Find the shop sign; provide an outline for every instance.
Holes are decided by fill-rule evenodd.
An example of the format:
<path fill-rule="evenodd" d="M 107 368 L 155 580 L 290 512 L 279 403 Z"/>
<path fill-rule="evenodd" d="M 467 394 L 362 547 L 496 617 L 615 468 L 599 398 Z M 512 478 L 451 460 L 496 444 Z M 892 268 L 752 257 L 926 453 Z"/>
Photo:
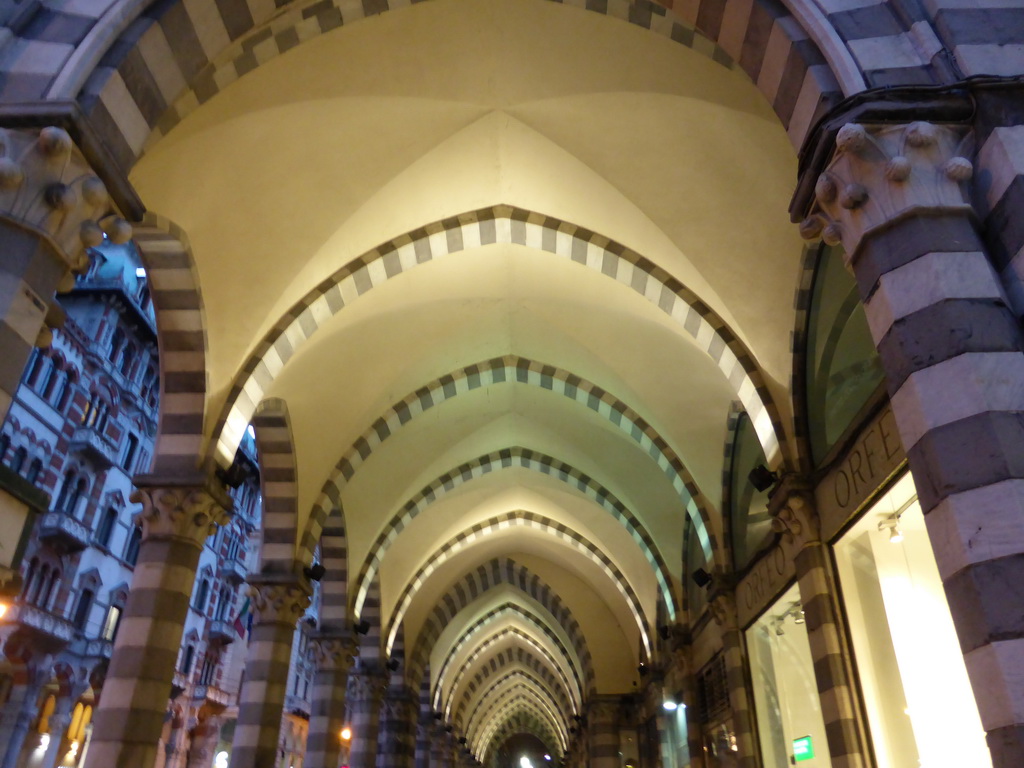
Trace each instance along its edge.
<path fill-rule="evenodd" d="M 737 617 L 739 626 L 745 627 L 771 603 L 777 596 L 796 576 L 794 561 L 785 554 L 781 546 L 776 545 L 757 561 L 753 567 L 737 586 Z"/>
<path fill-rule="evenodd" d="M 813 759 L 815 755 L 811 736 L 806 736 L 793 740 L 793 750 L 794 762 L 799 762 Z"/>
<path fill-rule="evenodd" d="M 861 506 L 899 467 L 905 458 L 891 406 L 887 404 L 883 410 L 867 424 L 839 464 L 829 472 L 818 486 L 815 493 L 823 540 L 831 540 Z"/>

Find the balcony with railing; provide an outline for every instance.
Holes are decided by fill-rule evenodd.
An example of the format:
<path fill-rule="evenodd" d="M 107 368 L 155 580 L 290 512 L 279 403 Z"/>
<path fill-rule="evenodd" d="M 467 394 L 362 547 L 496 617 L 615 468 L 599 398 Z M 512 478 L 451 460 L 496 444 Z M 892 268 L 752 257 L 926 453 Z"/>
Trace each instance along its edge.
<path fill-rule="evenodd" d="M 232 622 L 221 619 L 214 619 L 209 622 L 208 629 L 208 635 L 210 643 L 221 645 L 226 645 L 236 640 L 237 634 Z"/>
<path fill-rule="evenodd" d="M 66 513 L 50 511 L 43 515 L 37 525 L 37 533 L 39 540 L 47 544 L 53 549 L 60 553 L 72 554 L 82 551 L 90 544 L 90 531 L 86 526 Z"/>
<path fill-rule="evenodd" d="M 248 575 L 246 567 L 239 557 L 225 559 L 220 566 L 220 574 L 223 579 L 229 583 L 235 585 L 243 583 Z"/>
<path fill-rule="evenodd" d="M 234 702 L 234 697 L 233 695 L 214 684 L 199 684 L 194 687 L 193 692 L 193 700 L 198 701 L 205 701 L 218 707 L 230 707 Z"/>
<path fill-rule="evenodd" d="M 89 459 L 101 469 L 107 469 L 116 463 L 118 450 L 117 445 L 93 426 L 79 426 L 73 434 L 69 447 L 71 451 L 80 453 Z"/>
<path fill-rule="evenodd" d="M 74 640 L 76 632 L 74 625 L 63 617 L 31 604 L 18 602 L 13 605 L 4 616 L 3 623 L 16 626 L 26 639 L 33 650 L 52 652 L 62 649 Z"/>
<path fill-rule="evenodd" d="M 284 708 L 285 712 L 307 719 L 310 717 L 310 704 L 308 700 L 300 696 L 292 694 L 286 694 Z"/>

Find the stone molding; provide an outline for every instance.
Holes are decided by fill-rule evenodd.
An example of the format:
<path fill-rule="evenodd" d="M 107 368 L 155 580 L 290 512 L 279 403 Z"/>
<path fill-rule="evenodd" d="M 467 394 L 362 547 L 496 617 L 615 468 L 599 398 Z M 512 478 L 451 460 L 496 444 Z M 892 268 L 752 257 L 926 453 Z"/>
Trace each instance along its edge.
<path fill-rule="evenodd" d="M 250 578 L 247 592 L 253 606 L 254 624 L 283 624 L 294 628 L 310 604 L 312 595 L 310 587 L 297 578 L 291 578 L 286 581 L 264 577 L 258 575 Z"/>
<path fill-rule="evenodd" d="M 918 121 L 905 124 L 866 125 L 847 123 L 837 132 L 833 157 L 816 181 L 814 201 L 810 214 L 799 226 L 804 239 L 823 238 L 828 245 L 842 244 L 849 261 L 865 236 L 908 215 L 927 215 L 931 212 L 957 210 L 973 212 L 965 187 L 973 174 L 973 164 L 968 158 L 972 135 L 963 127 Z"/>
<path fill-rule="evenodd" d="M 53 243 L 71 271 L 82 272 L 90 265 L 84 248 L 100 245 L 105 235 L 114 243 L 125 243 L 132 238 L 132 226 L 115 211 L 106 187 L 95 174 L 81 151 L 63 128 L 51 126 L 40 129 L 0 129 L 0 216 L 41 234 Z"/>
<path fill-rule="evenodd" d="M 716 625 L 726 631 L 738 629 L 738 623 L 735 597 L 733 593 L 729 592 L 718 592 L 711 597 L 709 601 L 709 608 Z"/>
<path fill-rule="evenodd" d="M 809 484 L 786 477 L 769 504 L 772 531 L 781 534 L 782 544 L 792 557 L 807 546 L 820 542 L 820 524 L 816 509 L 813 490 Z"/>
<path fill-rule="evenodd" d="M 346 696 L 349 702 L 372 703 L 375 707 L 379 705 L 386 691 L 387 677 L 381 671 L 361 669 L 350 673 L 348 678 Z"/>
<path fill-rule="evenodd" d="M 347 672 L 351 667 L 358 652 L 357 644 L 351 636 L 346 634 L 333 635 L 329 634 L 318 634 L 312 636 L 307 654 L 308 659 L 314 663 L 317 669 Z"/>
<path fill-rule="evenodd" d="M 142 529 L 142 540 L 173 538 L 184 540 L 198 547 L 202 547 L 206 539 L 216 532 L 217 527 L 226 525 L 230 519 L 230 514 L 223 501 L 206 487 L 139 487 L 131 494 L 131 501 L 142 504 L 142 510 L 135 515 L 134 520 Z"/>

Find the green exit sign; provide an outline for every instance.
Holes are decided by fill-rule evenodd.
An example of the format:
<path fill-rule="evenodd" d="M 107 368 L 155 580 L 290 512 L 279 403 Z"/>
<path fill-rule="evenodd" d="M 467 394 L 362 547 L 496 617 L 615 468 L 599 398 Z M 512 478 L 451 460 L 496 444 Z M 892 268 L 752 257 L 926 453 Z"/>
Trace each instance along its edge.
<path fill-rule="evenodd" d="M 806 736 L 793 740 L 793 753 L 795 762 L 805 761 L 815 758 L 812 740 L 811 736 Z"/>

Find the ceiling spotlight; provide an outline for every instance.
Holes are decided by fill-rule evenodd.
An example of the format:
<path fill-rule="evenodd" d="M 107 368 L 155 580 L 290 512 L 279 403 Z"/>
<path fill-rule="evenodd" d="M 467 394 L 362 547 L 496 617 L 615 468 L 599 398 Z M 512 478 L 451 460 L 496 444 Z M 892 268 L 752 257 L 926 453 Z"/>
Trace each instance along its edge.
<path fill-rule="evenodd" d="M 663 709 L 667 711 L 674 711 L 678 709 L 678 703 L 672 700 L 665 700 L 663 703 Z"/>
<path fill-rule="evenodd" d="M 398 670 L 400 665 L 400 660 L 397 658 L 392 658 L 388 660 L 386 667 L 389 671 L 394 672 Z"/>
<path fill-rule="evenodd" d="M 354 631 L 358 634 L 365 635 L 369 633 L 370 627 L 370 623 L 368 619 L 363 619 L 358 622 L 354 624 Z"/>
<path fill-rule="evenodd" d="M 659 635 L 662 640 L 666 641 L 670 639 L 672 630 L 669 625 L 661 625 L 658 629 Z"/>
<path fill-rule="evenodd" d="M 708 571 L 703 568 L 699 568 L 692 572 L 692 579 L 698 587 L 703 588 L 709 585 L 712 580 L 712 576 Z"/>
<path fill-rule="evenodd" d="M 903 541 L 904 536 L 899 524 L 899 515 L 893 515 L 879 522 L 878 527 L 879 532 L 889 530 L 889 543 L 897 544 Z"/>
<path fill-rule="evenodd" d="M 646 675 L 648 671 L 648 667 L 646 663 L 641 662 L 637 669 L 638 673 L 642 676 Z"/>
<path fill-rule="evenodd" d="M 799 625 L 805 623 L 805 612 L 801 609 L 797 609 L 793 615 L 795 623 Z"/>

